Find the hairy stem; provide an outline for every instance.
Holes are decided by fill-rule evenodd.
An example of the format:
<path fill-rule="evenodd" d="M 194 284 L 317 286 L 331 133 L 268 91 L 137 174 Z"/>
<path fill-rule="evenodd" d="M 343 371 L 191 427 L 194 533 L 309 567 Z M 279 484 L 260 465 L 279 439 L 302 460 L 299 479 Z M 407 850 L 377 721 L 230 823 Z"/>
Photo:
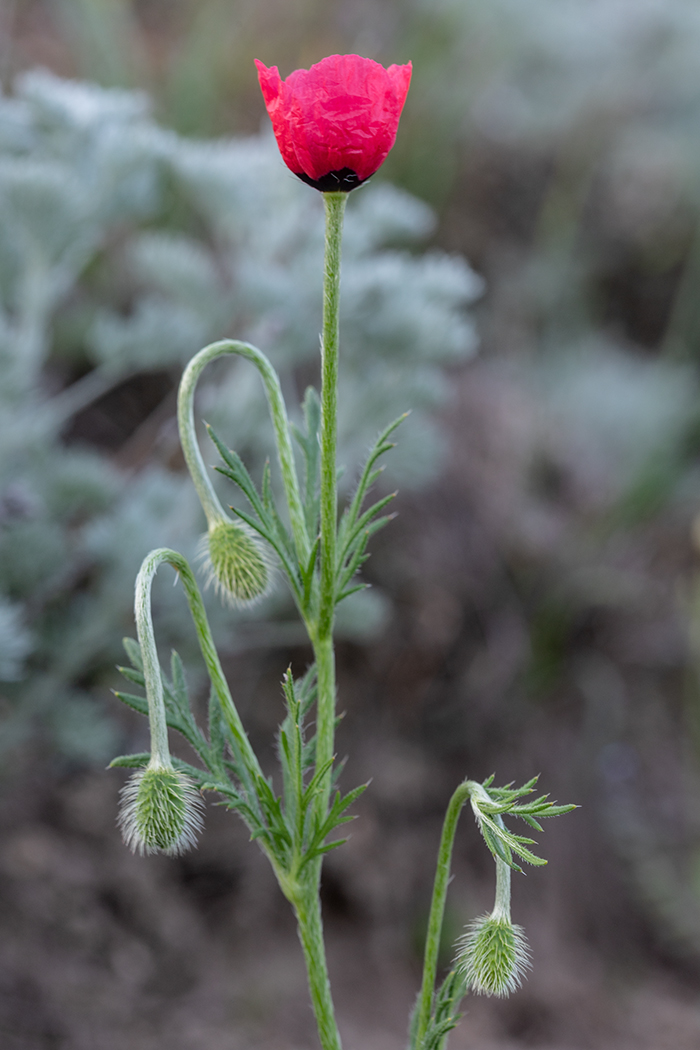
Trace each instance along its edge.
<path fill-rule="evenodd" d="M 416 1028 L 415 1047 L 419 1048 L 427 1030 L 430 1020 L 437 972 L 440 944 L 448 885 L 450 877 L 451 861 L 457 824 L 462 808 L 470 795 L 474 784 L 470 781 L 466 781 L 458 786 L 451 799 L 446 814 L 439 849 L 425 948 L 422 984 L 417 1005 L 418 1015 Z"/>
<path fill-rule="evenodd" d="M 167 768 L 172 768 L 168 739 L 168 734 L 161 676 L 151 612 L 151 591 L 153 578 L 161 561 L 161 551 L 154 551 L 146 557 L 137 576 L 135 588 L 135 604 L 134 608 L 137 634 L 142 656 L 146 693 L 148 705 L 151 749 L 151 762 Z"/>
<path fill-rule="evenodd" d="M 222 507 L 213 487 L 202 458 L 196 434 L 193 403 L 196 384 L 203 369 L 212 361 L 221 356 L 229 354 L 241 356 L 253 363 L 261 374 L 268 402 L 275 435 L 278 455 L 296 550 L 300 563 L 305 565 L 309 558 L 310 548 L 291 441 L 286 407 L 277 374 L 265 355 L 251 344 L 234 340 L 221 340 L 202 349 L 191 361 L 183 373 L 178 396 L 178 423 L 181 443 L 186 462 L 209 525 L 222 520 L 230 520 L 230 516 Z"/>
<path fill-rule="evenodd" d="M 511 867 L 496 855 L 495 859 L 496 871 L 496 891 L 494 907 L 492 913 L 492 918 L 509 923 L 511 919 Z M 500 816 L 496 819 L 502 823 Z"/>
<path fill-rule="evenodd" d="M 320 578 L 318 618 L 310 627 L 317 673 L 316 771 L 331 761 L 334 751 L 336 695 L 333 629 L 336 594 L 337 478 L 336 465 L 340 263 L 343 219 L 347 193 L 325 193 L 326 227 L 323 299 L 320 492 Z M 306 963 L 310 991 L 323 1050 L 340 1050 L 340 1039 L 335 1021 L 325 956 L 319 895 L 322 860 L 318 858 L 309 865 L 304 896 L 295 906 Z M 327 811 L 332 776 L 329 769 L 315 802 L 318 819 L 323 820 Z"/>
<path fill-rule="evenodd" d="M 335 600 L 337 506 L 337 424 L 340 280 L 342 229 L 347 193 L 325 193 L 326 225 L 323 302 L 321 421 L 321 585 L 318 634 L 322 639 L 332 635 Z"/>
<path fill-rule="evenodd" d="M 336 592 L 337 478 L 336 467 L 340 265 L 343 218 L 347 193 L 325 193 L 326 227 L 323 304 L 321 420 L 321 484 L 320 491 L 321 515 L 320 578 L 319 613 L 313 640 L 317 664 L 318 686 L 316 765 L 317 770 L 333 757 L 336 697 L 333 628 Z M 330 792 L 330 771 L 318 801 L 319 809 L 325 810 Z"/>
<path fill-rule="evenodd" d="M 169 765 L 170 761 L 160 670 L 153 627 L 150 600 L 152 581 L 159 566 L 165 561 L 174 568 L 182 580 L 203 657 L 210 680 L 219 700 L 224 717 L 241 750 L 245 762 L 250 772 L 258 776 L 262 774 L 257 758 L 251 746 L 225 679 L 211 633 L 200 591 L 188 562 L 182 555 L 171 549 L 161 548 L 153 551 L 144 559 L 136 584 L 135 614 L 139 641 L 143 659 L 151 727 L 152 757 L 162 760 L 165 754 Z"/>
<path fill-rule="evenodd" d="M 341 1044 L 336 1022 L 326 961 L 320 903 L 317 887 L 314 883 L 308 892 L 294 902 L 299 934 L 305 959 L 310 993 L 321 1045 L 324 1050 L 341 1050 Z"/>

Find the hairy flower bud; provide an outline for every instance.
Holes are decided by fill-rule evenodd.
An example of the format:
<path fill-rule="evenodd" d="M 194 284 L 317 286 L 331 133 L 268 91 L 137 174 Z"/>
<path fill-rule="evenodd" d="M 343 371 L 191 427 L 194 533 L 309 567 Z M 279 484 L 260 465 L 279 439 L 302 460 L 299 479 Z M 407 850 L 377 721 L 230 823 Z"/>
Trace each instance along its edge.
<path fill-rule="evenodd" d="M 454 964 L 464 975 L 471 990 L 478 994 L 494 995 L 500 997 L 506 997 L 520 986 L 526 970 L 530 968 L 530 950 L 522 927 L 512 924 L 508 918 L 487 913 L 473 921 L 458 942 L 458 953 Z"/>
<path fill-rule="evenodd" d="M 192 781 L 187 775 L 161 765 L 150 765 L 133 774 L 120 792 L 122 801 L 118 820 L 125 844 L 134 852 L 138 851 L 141 855 L 162 852 L 172 856 L 182 853 L 195 846 L 196 837 L 202 826 L 202 801 Z"/>
<path fill-rule="evenodd" d="M 212 525 L 204 539 L 203 554 L 208 572 L 207 585 L 213 583 L 218 594 L 230 605 L 247 604 L 257 601 L 268 592 L 271 580 L 270 566 L 264 550 L 254 533 L 243 523 L 220 521 Z"/>

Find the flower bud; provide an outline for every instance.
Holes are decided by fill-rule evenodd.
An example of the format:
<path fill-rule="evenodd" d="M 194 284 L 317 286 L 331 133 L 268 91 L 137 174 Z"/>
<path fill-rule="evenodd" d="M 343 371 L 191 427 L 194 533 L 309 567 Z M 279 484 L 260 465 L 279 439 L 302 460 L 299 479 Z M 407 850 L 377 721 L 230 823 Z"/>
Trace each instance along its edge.
<path fill-rule="evenodd" d="M 411 80 L 411 63 L 386 69 L 373 60 L 352 54 L 327 56 L 309 69 L 296 70 L 283 81 L 276 66 L 269 69 L 256 59 L 260 84 L 277 142 L 284 162 L 300 179 L 321 191 L 350 191 L 374 174 L 385 160 L 395 141 L 399 121 Z"/>
<path fill-rule="evenodd" d="M 474 993 L 506 997 L 520 986 L 526 970 L 530 968 L 530 951 L 522 927 L 512 924 L 508 918 L 487 913 L 473 921 L 458 942 L 458 954 L 454 964 L 464 975 L 470 988 Z"/>
<path fill-rule="evenodd" d="M 120 793 L 122 801 L 118 820 L 125 844 L 134 852 L 138 851 L 141 855 L 162 852 L 172 856 L 182 853 L 195 845 L 196 837 L 202 826 L 202 801 L 190 777 L 164 765 L 150 765 L 133 774 Z"/>
<path fill-rule="evenodd" d="M 253 603 L 267 593 L 271 580 L 270 567 L 265 552 L 254 533 L 244 524 L 221 520 L 212 525 L 205 538 L 203 551 L 208 573 L 207 585 L 213 583 L 217 592 L 230 605 Z"/>

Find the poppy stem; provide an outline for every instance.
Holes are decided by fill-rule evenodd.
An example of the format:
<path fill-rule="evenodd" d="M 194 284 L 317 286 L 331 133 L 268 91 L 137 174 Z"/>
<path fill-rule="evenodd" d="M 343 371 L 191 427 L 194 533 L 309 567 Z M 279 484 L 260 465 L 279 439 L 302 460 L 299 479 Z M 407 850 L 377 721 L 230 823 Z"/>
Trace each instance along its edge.
<path fill-rule="evenodd" d="M 209 345 L 197 353 L 183 373 L 178 396 L 178 424 L 181 443 L 186 462 L 209 525 L 231 520 L 231 516 L 223 509 L 214 489 L 204 463 L 197 439 L 194 414 L 194 398 L 197 382 L 204 368 L 211 362 L 224 355 L 237 355 L 251 362 L 257 368 L 263 382 L 274 429 L 281 472 L 286 494 L 295 545 L 300 562 L 308 560 L 309 544 L 290 436 L 286 407 L 277 374 L 267 358 L 260 350 L 250 344 L 236 340 L 225 339 Z"/>
<path fill-rule="evenodd" d="M 450 878 L 451 862 L 456 829 L 460 814 L 475 785 L 472 781 L 465 781 L 455 790 L 449 803 L 444 822 L 440 844 L 425 946 L 422 984 L 416 1007 L 417 1015 L 413 1047 L 420 1048 L 428 1028 L 432 1012 L 447 894 Z"/>
<path fill-rule="evenodd" d="M 166 768 L 171 765 L 162 683 L 151 612 L 151 591 L 153 579 L 160 565 L 166 562 L 174 569 L 183 585 L 201 651 L 212 686 L 219 700 L 223 716 L 237 744 L 248 771 L 257 778 L 263 775 L 256 755 L 251 746 L 228 687 L 214 643 L 200 591 L 189 563 L 179 552 L 166 548 L 152 550 L 144 560 L 136 581 L 135 602 L 135 617 L 142 656 L 151 731 L 151 757 Z"/>
<path fill-rule="evenodd" d="M 321 599 L 318 624 L 318 635 L 323 638 L 332 635 L 335 603 L 335 557 L 337 514 L 337 473 L 336 468 L 339 335 L 339 304 L 342 231 L 347 192 L 329 192 L 323 194 L 326 213 L 326 226 L 323 299 L 321 424 Z"/>
<path fill-rule="evenodd" d="M 336 1022 L 327 967 L 323 936 L 320 900 L 317 890 L 301 897 L 294 904 L 298 925 L 299 935 L 306 963 L 310 993 L 320 1041 L 323 1050 L 341 1050 L 341 1044 Z"/>
<path fill-rule="evenodd" d="M 326 225 L 323 301 L 321 418 L 320 505 L 320 579 L 318 617 L 310 632 L 314 650 L 317 673 L 316 771 L 326 769 L 315 803 L 318 821 L 326 820 L 331 787 L 331 768 L 334 751 L 336 692 L 333 632 L 336 598 L 337 478 L 336 476 L 340 268 L 342 231 L 347 194 L 337 192 L 324 193 Z M 322 857 L 317 857 L 309 866 L 305 900 L 296 905 L 300 937 L 304 951 L 313 1006 L 323 1050 L 341 1050 L 328 977 L 319 898 Z"/>
<path fill-rule="evenodd" d="M 347 193 L 330 192 L 323 195 L 326 213 L 326 227 L 323 302 L 321 419 L 320 552 L 320 583 L 319 610 L 313 641 L 317 665 L 318 689 L 316 771 L 327 764 L 333 757 L 336 697 L 333 629 L 336 599 L 337 470 L 336 465 L 337 443 L 338 357 L 339 335 L 339 303 L 342 229 Z M 330 790 L 330 769 L 318 799 L 319 810 L 325 812 Z"/>

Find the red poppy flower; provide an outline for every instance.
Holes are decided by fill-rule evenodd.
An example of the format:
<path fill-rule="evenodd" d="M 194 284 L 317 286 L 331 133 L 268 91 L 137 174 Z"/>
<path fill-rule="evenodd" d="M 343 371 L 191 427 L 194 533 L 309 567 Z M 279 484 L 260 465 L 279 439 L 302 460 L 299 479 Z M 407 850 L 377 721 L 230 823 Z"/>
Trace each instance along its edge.
<path fill-rule="evenodd" d="M 384 161 L 395 141 L 399 120 L 411 79 L 411 63 L 401 66 L 393 65 L 386 69 L 375 61 L 355 55 L 333 55 L 307 69 L 296 70 L 283 81 L 276 66 L 269 68 L 256 59 L 260 84 L 279 148 L 285 163 L 302 180 L 322 191 L 351 190 L 373 175 Z"/>

